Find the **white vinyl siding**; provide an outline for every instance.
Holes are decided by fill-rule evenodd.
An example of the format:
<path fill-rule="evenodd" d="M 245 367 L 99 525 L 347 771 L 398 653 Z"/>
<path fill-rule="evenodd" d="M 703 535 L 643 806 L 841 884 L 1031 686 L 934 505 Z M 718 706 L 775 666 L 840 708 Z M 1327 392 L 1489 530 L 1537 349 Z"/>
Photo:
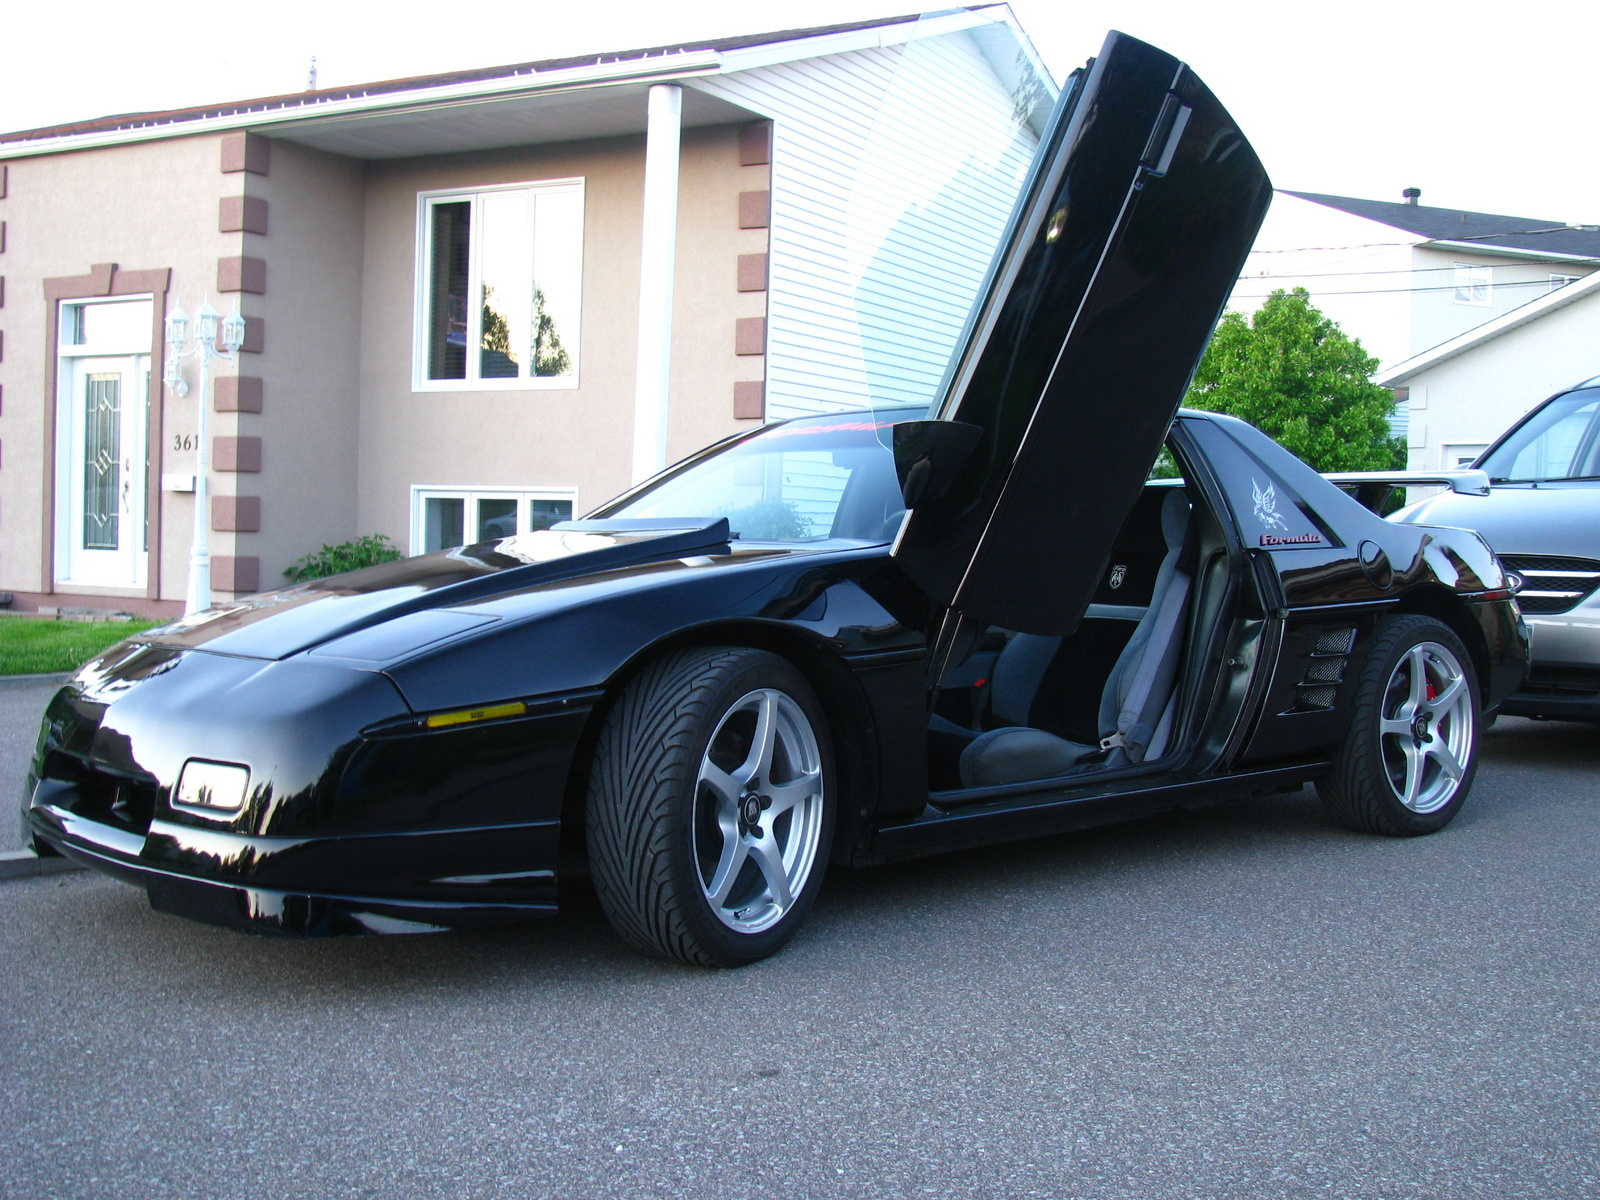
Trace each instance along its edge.
<path fill-rule="evenodd" d="M 1039 94 L 1014 98 L 992 61 L 1008 52 L 1003 30 L 985 28 L 693 81 L 693 86 L 774 118 L 767 394 L 767 415 L 778 418 L 864 405 L 929 402 L 967 315 L 1037 143 L 1035 130 L 1017 118 L 1020 109 L 1038 121 Z M 1016 75 L 1038 88 L 1037 75 L 1017 70 Z"/>

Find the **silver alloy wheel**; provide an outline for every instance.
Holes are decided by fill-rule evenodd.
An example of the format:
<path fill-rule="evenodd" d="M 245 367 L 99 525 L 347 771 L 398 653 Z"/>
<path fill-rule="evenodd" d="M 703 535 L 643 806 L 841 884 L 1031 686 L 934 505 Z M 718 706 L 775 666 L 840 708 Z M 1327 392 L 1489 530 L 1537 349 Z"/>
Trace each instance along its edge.
<path fill-rule="evenodd" d="M 1423 814 L 1435 812 L 1448 804 L 1455 795 L 1466 772 L 1473 742 L 1473 706 L 1466 672 L 1454 653 L 1439 642 L 1427 641 L 1412 646 L 1395 666 L 1385 687 L 1380 728 L 1380 744 L 1386 777 L 1395 795 L 1406 808 Z"/>
<path fill-rule="evenodd" d="M 741 696 L 723 715 L 703 757 L 696 787 L 694 847 L 702 890 L 718 920 L 737 932 L 751 934 L 767 930 L 783 918 L 805 886 L 817 858 L 824 811 L 824 783 L 820 748 L 811 724 L 795 700 L 782 691 L 764 687 Z"/>

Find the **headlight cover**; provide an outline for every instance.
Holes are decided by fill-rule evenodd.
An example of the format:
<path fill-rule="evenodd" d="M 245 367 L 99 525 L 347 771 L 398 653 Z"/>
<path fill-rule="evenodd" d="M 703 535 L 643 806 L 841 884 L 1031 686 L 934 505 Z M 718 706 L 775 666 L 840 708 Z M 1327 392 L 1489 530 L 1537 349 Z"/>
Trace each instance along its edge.
<path fill-rule="evenodd" d="M 175 805 L 214 812 L 219 811 L 237 812 L 243 805 L 249 781 L 249 768 L 242 765 L 190 759 L 185 764 L 181 772 L 173 801 Z"/>

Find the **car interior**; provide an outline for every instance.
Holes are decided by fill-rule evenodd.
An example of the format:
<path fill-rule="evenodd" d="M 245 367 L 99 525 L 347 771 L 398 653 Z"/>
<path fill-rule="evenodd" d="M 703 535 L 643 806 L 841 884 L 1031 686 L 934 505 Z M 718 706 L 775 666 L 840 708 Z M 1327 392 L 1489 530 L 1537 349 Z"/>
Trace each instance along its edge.
<path fill-rule="evenodd" d="M 989 627 L 965 661 L 945 673 L 937 691 L 929 725 L 930 785 L 937 792 L 967 791 L 1161 764 L 1184 747 L 1184 696 L 1193 693 L 1207 645 L 1226 601 L 1228 559 L 1220 525 L 1204 501 L 1180 479 L 1148 480 L 1122 528 L 1089 608 L 1075 631 L 1061 638 Z"/>

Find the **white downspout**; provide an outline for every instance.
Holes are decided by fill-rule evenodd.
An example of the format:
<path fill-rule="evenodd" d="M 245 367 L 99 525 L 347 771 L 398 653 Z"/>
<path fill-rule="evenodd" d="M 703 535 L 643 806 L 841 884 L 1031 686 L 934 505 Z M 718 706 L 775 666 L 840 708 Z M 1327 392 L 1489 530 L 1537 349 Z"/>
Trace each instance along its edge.
<path fill-rule="evenodd" d="M 653 84 L 649 90 L 644 183 L 636 389 L 632 477 L 635 483 L 658 473 L 666 464 L 666 459 L 676 226 L 679 179 L 682 89 L 675 84 Z"/>

